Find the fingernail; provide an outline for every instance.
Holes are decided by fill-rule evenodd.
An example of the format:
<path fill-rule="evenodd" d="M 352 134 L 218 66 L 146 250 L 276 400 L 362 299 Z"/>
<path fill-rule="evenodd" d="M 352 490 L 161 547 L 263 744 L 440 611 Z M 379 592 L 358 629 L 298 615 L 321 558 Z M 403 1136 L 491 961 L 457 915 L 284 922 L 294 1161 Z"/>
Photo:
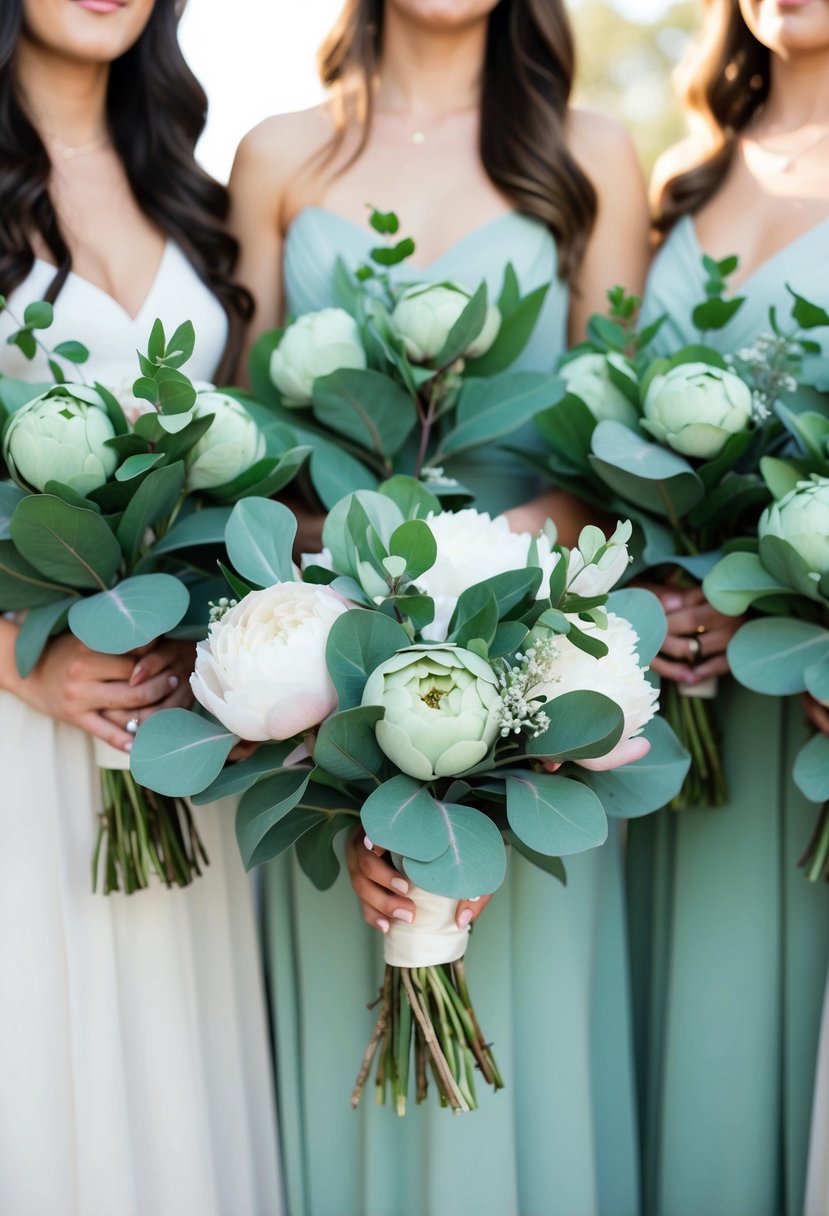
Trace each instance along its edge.
<path fill-rule="evenodd" d="M 133 741 L 131 740 L 124 744 L 122 750 L 128 753 L 132 751 L 133 745 Z"/>
<path fill-rule="evenodd" d="M 470 897 L 467 901 L 471 903 L 475 903 L 479 902 L 481 897 L 477 896 L 475 897 Z"/>
<path fill-rule="evenodd" d="M 388 933 L 390 928 L 390 924 L 388 920 L 382 917 L 377 919 L 376 924 L 377 928 L 384 934 Z"/>
<path fill-rule="evenodd" d="M 129 681 L 129 686 L 134 686 L 139 683 L 144 671 L 143 667 L 139 664 L 134 669 Z"/>
<path fill-rule="evenodd" d="M 399 921 L 410 924 L 413 922 L 414 917 L 412 912 L 406 909 L 400 908 L 395 908 L 392 914 L 393 918 Z"/>
<path fill-rule="evenodd" d="M 180 682 L 179 678 L 175 675 L 171 675 L 168 680 L 171 690 L 175 690 L 179 686 Z"/>
<path fill-rule="evenodd" d="M 463 929 L 467 928 L 473 918 L 473 913 L 471 909 L 467 908 L 460 913 L 458 920 L 458 924 L 459 928 Z"/>
<path fill-rule="evenodd" d="M 403 895 L 407 895 L 409 890 L 409 884 L 403 877 L 395 877 L 391 879 L 390 885 L 394 890 Z"/>
<path fill-rule="evenodd" d="M 364 847 L 369 851 L 373 851 L 373 843 L 366 835 L 364 838 Z"/>
<path fill-rule="evenodd" d="M 662 604 L 665 611 L 669 613 L 680 610 L 682 606 L 682 601 L 681 597 L 674 593 L 667 593 L 662 598 Z"/>

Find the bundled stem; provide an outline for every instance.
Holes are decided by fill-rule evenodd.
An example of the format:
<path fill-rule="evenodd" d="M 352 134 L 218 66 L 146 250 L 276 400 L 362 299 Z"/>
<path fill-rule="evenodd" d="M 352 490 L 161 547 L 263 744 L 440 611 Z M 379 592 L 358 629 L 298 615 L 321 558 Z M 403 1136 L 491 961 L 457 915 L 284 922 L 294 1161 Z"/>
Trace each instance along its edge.
<path fill-rule="evenodd" d="M 414 969 L 386 966 L 377 1019 L 350 1100 L 355 1109 L 360 1103 L 374 1058 L 378 1057 L 376 1077 L 377 1102 L 384 1103 L 389 1089 L 397 1115 L 406 1115 L 413 1051 L 416 1103 L 426 1100 L 429 1068 L 434 1076 L 441 1104 L 457 1112 L 477 1109 L 474 1075 L 476 1067 L 495 1091 L 504 1085 L 490 1048 L 482 1034 L 470 1000 L 463 961 Z"/>
<path fill-rule="evenodd" d="M 127 895 L 149 887 L 154 874 L 166 887 L 189 885 L 210 861 L 200 838 L 189 807 L 184 800 L 160 795 L 137 784 L 129 771 L 102 769 L 103 809 L 99 817 L 99 829 L 92 862 L 92 888 L 95 892 L 102 876 L 104 895 L 123 890 Z"/>
<path fill-rule="evenodd" d="M 810 882 L 829 881 L 829 802 L 823 804 L 819 812 L 815 830 L 804 854 L 799 861 L 799 866 L 803 868 Z"/>
<path fill-rule="evenodd" d="M 663 710 L 666 719 L 691 757 L 691 764 L 682 787 L 670 804 L 672 810 L 682 810 L 694 807 L 722 806 L 727 800 L 728 793 L 719 753 L 716 727 L 710 702 L 700 698 L 684 696 L 678 684 L 666 681 L 662 688 Z"/>

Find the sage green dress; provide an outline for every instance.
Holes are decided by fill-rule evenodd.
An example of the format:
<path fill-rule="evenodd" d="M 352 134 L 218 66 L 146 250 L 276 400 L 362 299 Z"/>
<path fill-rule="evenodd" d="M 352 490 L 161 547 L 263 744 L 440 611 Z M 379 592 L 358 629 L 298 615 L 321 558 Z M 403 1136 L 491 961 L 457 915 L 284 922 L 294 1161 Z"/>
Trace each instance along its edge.
<path fill-rule="evenodd" d="M 816 809 L 799 795 L 791 779 L 793 758 L 807 735 L 799 702 L 751 694 L 725 678 L 716 705 L 731 801 L 726 807 L 662 813 L 631 824 L 628 859 L 637 1052 L 644 1137 L 643 1186 L 647 1216 L 801 1216 L 818 1033 L 829 952 L 829 889 L 808 883 L 796 864 L 815 827 Z M 787 321 L 791 302 L 785 283 L 809 299 L 826 302 L 829 279 L 829 225 L 820 225 L 767 262 L 740 289 L 747 302 L 723 330 L 706 334 L 706 342 L 733 353 L 769 329 L 768 310 L 773 303 L 782 322 Z M 656 345 L 663 353 L 699 338 L 690 321 L 691 307 L 705 297 L 701 253 L 690 217 L 676 225 L 657 257 L 646 289 L 645 320 L 668 314 Z"/>
<path fill-rule="evenodd" d="M 639 1209 L 631 1025 L 621 851 L 615 832 L 605 848 L 571 859 L 567 888 L 513 856 L 508 879 L 480 920 L 467 956 L 471 985 L 484 1030 L 493 1042 L 508 1088 L 497 1094 L 482 1091 L 479 1111 L 454 1117 L 430 1094 L 428 1103 L 399 1121 L 390 1108 L 377 1108 L 370 1087 L 358 1112 L 349 1109 L 349 1095 L 375 1017 L 365 1006 L 376 996 L 382 975 L 382 935 L 364 924 L 345 872 L 327 894 L 315 890 L 289 855 L 271 863 L 265 874 L 266 926 L 286 1182 L 293 1216 L 635 1216 Z M 521 366 L 549 369 L 564 348 L 568 294 L 556 277 L 556 249 L 548 230 L 528 219 L 510 213 L 474 232 L 416 276 L 427 279 L 451 278 L 474 287 L 484 277 L 497 294 L 507 262 L 512 262 L 524 291 L 551 281 L 548 299 Z M 285 253 L 285 283 L 289 310 L 293 315 L 333 303 L 331 272 L 337 255 L 353 265 L 364 259 L 373 241 L 369 232 L 321 208 L 302 211 L 288 235 Z M 478 506 L 495 512 L 525 500 L 534 492 L 533 478 L 516 458 L 494 448 L 449 469 L 478 494 Z"/>

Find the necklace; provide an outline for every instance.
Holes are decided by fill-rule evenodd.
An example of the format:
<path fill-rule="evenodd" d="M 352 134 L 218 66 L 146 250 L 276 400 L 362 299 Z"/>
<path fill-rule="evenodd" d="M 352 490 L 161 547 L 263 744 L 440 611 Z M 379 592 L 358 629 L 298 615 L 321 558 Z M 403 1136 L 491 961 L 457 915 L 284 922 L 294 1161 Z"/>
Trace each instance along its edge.
<path fill-rule="evenodd" d="M 45 132 L 52 143 L 55 151 L 64 159 L 69 160 L 96 152 L 107 146 L 111 140 L 108 132 L 104 132 L 94 139 L 77 145 L 69 145 L 59 137 L 50 132 Z"/>
<path fill-rule="evenodd" d="M 807 152 L 818 146 L 829 136 L 829 129 L 824 129 L 819 134 L 788 153 L 782 152 L 766 146 L 755 137 L 750 137 L 755 146 L 767 157 L 775 159 L 778 163 L 771 171 L 775 173 L 786 173 L 796 161 Z"/>

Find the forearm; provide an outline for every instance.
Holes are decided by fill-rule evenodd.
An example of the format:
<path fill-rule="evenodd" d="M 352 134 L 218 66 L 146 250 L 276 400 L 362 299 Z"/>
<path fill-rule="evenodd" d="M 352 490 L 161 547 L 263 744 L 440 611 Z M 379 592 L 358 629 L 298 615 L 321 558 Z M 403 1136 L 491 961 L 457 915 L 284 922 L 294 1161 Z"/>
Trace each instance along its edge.
<path fill-rule="evenodd" d="M 551 489 L 526 503 L 507 512 L 511 528 L 515 531 L 539 532 L 548 518 L 552 519 L 556 526 L 559 542 L 568 547 L 576 546 L 581 529 L 590 524 L 598 526 L 608 534 L 613 531 L 616 522 L 600 511 L 591 507 L 564 490 Z"/>
<path fill-rule="evenodd" d="M 17 668 L 15 653 L 15 645 L 19 630 L 16 624 L 6 619 L 0 618 L 0 691 L 8 692 L 19 696 L 22 681 Z"/>

